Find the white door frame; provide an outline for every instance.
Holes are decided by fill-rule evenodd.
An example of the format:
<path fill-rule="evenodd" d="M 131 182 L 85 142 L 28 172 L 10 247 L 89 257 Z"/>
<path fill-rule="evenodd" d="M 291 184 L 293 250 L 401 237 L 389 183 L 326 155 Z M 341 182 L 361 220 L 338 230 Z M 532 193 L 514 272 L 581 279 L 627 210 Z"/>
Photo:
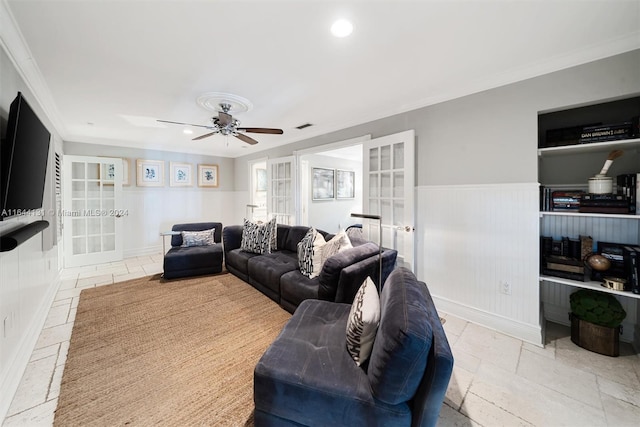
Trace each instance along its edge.
<path fill-rule="evenodd" d="M 371 135 L 369 134 L 358 137 L 313 147 L 307 149 L 297 150 L 293 152 L 293 155 L 296 159 L 296 164 L 298 167 L 296 173 L 296 180 L 301 185 L 306 182 L 308 186 L 308 176 L 302 176 L 307 170 L 301 167 L 301 157 L 305 155 L 316 154 L 341 148 L 362 144 L 366 141 L 371 140 Z M 308 219 L 308 207 L 305 208 L 302 204 L 308 199 L 302 197 L 303 193 L 299 190 L 299 196 L 296 205 L 296 224 L 309 225 L 304 221 Z M 356 178 L 356 182 L 363 182 L 363 181 Z M 298 188 L 303 189 L 300 185 Z"/>

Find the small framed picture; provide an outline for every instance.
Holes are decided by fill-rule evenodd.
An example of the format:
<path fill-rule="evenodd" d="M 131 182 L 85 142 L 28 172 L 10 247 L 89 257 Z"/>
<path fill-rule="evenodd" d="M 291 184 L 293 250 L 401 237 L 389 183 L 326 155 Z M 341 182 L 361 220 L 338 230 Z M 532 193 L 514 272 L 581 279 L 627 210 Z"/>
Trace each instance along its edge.
<path fill-rule="evenodd" d="M 336 170 L 336 198 L 341 199 L 351 199 L 355 198 L 355 171 L 340 170 Z"/>
<path fill-rule="evenodd" d="M 312 168 L 312 200 L 325 200 L 334 198 L 334 180 L 335 174 L 334 169 L 316 168 Z"/>
<path fill-rule="evenodd" d="M 218 178 L 218 165 L 212 165 L 198 164 L 198 187 L 218 187 L 219 183 Z"/>
<path fill-rule="evenodd" d="M 152 160 L 146 160 L 136 159 L 137 173 L 137 186 L 160 187 L 164 187 L 164 161 Z"/>
<path fill-rule="evenodd" d="M 170 186 L 174 187 L 181 186 L 192 186 L 192 165 L 187 163 L 180 163 L 170 162 Z"/>
<path fill-rule="evenodd" d="M 112 163 L 99 163 L 99 177 L 101 180 L 103 185 L 113 185 L 115 180 L 115 165 Z"/>

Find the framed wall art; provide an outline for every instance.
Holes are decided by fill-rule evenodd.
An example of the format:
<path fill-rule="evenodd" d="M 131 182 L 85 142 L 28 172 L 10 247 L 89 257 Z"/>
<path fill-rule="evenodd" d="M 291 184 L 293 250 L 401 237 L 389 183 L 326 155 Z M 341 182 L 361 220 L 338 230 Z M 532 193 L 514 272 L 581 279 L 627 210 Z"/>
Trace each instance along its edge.
<path fill-rule="evenodd" d="M 136 159 L 137 173 L 137 178 L 136 182 L 137 186 L 160 187 L 164 187 L 164 161 L 154 160 L 148 160 Z"/>
<path fill-rule="evenodd" d="M 336 170 L 336 199 L 351 199 L 355 198 L 355 171 L 340 170 Z"/>
<path fill-rule="evenodd" d="M 170 162 L 170 186 L 174 187 L 183 186 L 192 186 L 192 165 L 187 163 L 182 163 Z"/>
<path fill-rule="evenodd" d="M 333 169 L 317 168 L 312 168 L 312 200 L 326 200 L 334 198 L 334 184 L 335 174 Z"/>
<path fill-rule="evenodd" d="M 218 178 L 218 165 L 214 165 L 198 164 L 198 187 L 218 187 L 219 183 Z"/>

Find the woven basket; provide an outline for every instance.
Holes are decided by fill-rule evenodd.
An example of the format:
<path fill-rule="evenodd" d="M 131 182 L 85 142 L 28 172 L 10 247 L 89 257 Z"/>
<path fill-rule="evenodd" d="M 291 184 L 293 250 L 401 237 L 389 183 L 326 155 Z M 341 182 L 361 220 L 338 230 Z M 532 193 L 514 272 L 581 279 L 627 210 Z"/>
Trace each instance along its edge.
<path fill-rule="evenodd" d="M 621 329 L 620 325 L 614 328 L 597 325 L 580 319 L 571 313 L 570 315 L 571 321 L 571 340 L 577 345 L 590 351 L 609 356 L 615 357 L 619 356 L 619 338 Z"/>

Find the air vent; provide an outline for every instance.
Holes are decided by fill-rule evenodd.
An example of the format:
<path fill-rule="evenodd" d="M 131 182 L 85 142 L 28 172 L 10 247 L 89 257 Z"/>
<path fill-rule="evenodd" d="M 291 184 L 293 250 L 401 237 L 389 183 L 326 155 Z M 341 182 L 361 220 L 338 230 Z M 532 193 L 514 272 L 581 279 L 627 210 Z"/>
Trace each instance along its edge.
<path fill-rule="evenodd" d="M 295 128 L 301 130 L 303 129 L 311 126 L 313 125 L 310 123 L 306 123 L 301 125 L 300 125 Z"/>

